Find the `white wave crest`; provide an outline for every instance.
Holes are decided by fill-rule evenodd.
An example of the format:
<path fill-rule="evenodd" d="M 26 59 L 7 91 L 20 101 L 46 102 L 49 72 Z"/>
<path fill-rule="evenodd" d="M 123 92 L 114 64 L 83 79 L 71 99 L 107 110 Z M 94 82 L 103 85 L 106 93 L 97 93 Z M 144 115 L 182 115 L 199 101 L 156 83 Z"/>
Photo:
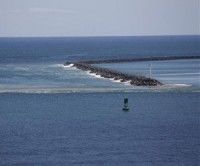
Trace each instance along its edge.
<path fill-rule="evenodd" d="M 130 80 L 128 81 L 122 82 L 122 79 L 120 79 L 108 78 L 108 80 L 109 80 L 116 83 L 123 83 L 125 85 L 132 85 L 130 83 L 131 81 Z M 86 71 L 87 74 L 96 78 L 102 79 L 106 79 L 100 75 L 99 75 L 95 73 L 91 73 L 90 71 Z"/>
<path fill-rule="evenodd" d="M 67 70 L 75 70 L 77 68 L 73 66 L 75 65 L 73 64 L 66 65 L 62 64 L 55 64 L 51 66 L 61 68 Z"/>
<path fill-rule="evenodd" d="M 58 67 L 65 68 L 69 68 L 74 67 L 74 64 L 65 65 L 63 64 L 54 64 L 50 66 L 54 67 Z"/>
<path fill-rule="evenodd" d="M 113 78 L 110 78 L 109 80 L 116 83 L 122 83 L 122 79 L 117 79 L 117 80 Z"/>
<path fill-rule="evenodd" d="M 113 82 L 120 83 L 123 81 L 120 79 L 118 80 L 113 80 Z"/>
<path fill-rule="evenodd" d="M 68 65 L 63 65 L 64 67 L 69 68 L 74 67 L 74 63 L 73 65 L 72 63 Z"/>
<path fill-rule="evenodd" d="M 89 72 L 91 71 L 86 71 L 87 74 L 96 78 L 103 79 L 105 78 L 100 75 L 93 73 Z"/>

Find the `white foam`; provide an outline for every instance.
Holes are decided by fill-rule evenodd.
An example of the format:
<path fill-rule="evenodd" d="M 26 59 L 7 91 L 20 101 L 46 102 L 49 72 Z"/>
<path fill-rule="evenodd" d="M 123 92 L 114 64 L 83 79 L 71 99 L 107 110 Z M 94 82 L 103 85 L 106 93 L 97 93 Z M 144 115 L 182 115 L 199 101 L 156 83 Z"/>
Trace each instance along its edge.
<path fill-rule="evenodd" d="M 125 85 L 131 85 L 131 80 L 124 82 Z"/>
<path fill-rule="evenodd" d="M 118 79 L 116 80 L 113 78 L 109 78 L 110 81 L 117 83 L 122 83 L 122 79 Z"/>
<path fill-rule="evenodd" d="M 90 71 L 86 71 L 87 74 L 96 78 L 102 79 L 106 79 L 100 75 L 96 74 L 97 73 L 93 73 Z M 114 78 L 107 78 L 111 81 L 117 83 L 122 83 L 122 79 L 115 80 Z M 130 83 L 129 81 L 123 83 L 127 84 L 126 85 Z"/>
<path fill-rule="evenodd" d="M 92 71 L 86 71 L 87 74 L 96 78 L 103 79 L 105 78 L 100 75 L 93 73 L 90 72 Z"/>
<path fill-rule="evenodd" d="M 77 68 L 73 66 L 75 65 L 71 63 L 72 64 L 67 65 L 61 64 L 55 64 L 51 66 L 56 67 L 57 67 L 70 70 L 73 69 L 73 70 Z"/>
<path fill-rule="evenodd" d="M 120 79 L 116 80 L 112 80 L 114 81 L 112 82 L 121 83 L 122 80 Z"/>
<path fill-rule="evenodd" d="M 113 78 L 109 78 L 110 81 L 115 81 L 115 79 Z"/>
<path fill-rule="evenodd" d="M 96 74 L 95 77 L 98 78 L 102 78 L 100 79 L 104 78 L 100 75 Z"/>
<path fill-rule="evenodd" d="M 50 66 L 55 67 L 67 68 L 70 68 L 74 66 L 74 64 L 65 65 L 63 64 L 54 64 Z"/>
<path fill-rule="evenodd" d="M 74 67 L 74 64 L 70 63 L 72 64 L 66 65 L 62 65 L 66 68 L 69 68 Z"/>
<path fill-rule="evenodd" d="M 122 79 L 115 80 L 114 78 L 109 78 L 109 80 L 116 83 L 123 83 L 125 85 L 132 85 L 130 84 L 131 80 L 123 82 L 122 81 Z"/>
<path fill-rule="evenodd" d="M 187 84 L 172 84 L 175 86 L 184 87 L 188 87 L 192 85 Z"/>

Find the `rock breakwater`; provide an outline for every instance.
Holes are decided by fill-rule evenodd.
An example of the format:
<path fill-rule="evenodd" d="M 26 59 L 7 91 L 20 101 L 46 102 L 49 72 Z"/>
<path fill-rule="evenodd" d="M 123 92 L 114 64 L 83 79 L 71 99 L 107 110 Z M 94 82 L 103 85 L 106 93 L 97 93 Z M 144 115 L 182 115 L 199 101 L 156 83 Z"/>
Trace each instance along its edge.
<path fill-rule="evenodd" d="M 66 65 L 73 64 L 73 66 L 81 70 L 85 71 L 89 71 L 90 73 L 94 73 L 104 78 L 115 79 L 113 80 L 118 80 L 121 82 L 130 82 L 131 85 L 140 86 L 154 86 L 163 85 L 161 82 L 155 79 L 146 77 L 144 76 L 132 75 L 104 68 L 95 66 L 92 64 L 111 63 L 116 63 L 129 62 L 148 61 L 156 61 L 171 60 L 190 59 L 200 59 L 200 56 L 163 56 L 161 57 L 145 57 L 137 58 L 119 59 L 115 59 L 99 60 L 95 60 L 74 62 L 67 62 L 63 65 Z"/>

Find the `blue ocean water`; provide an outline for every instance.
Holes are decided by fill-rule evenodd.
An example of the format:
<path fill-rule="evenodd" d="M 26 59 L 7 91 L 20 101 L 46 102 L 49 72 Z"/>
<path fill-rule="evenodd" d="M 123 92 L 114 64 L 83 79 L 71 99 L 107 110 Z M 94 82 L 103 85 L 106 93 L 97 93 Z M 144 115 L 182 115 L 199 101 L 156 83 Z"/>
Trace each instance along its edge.
<path fill-rule="evenodd" d="M 37 38 L 0 38 L 0 63 L 10 64 L 11 63 L 50 63 L 48 62 L 57 63 L 62 63 L 68 60 L 72 60 L 105 59 L 128 57 L 143 56 L 153 56 L 188 55 L 200 55 L 200 36 L 161 36 L 153 37 L 149 37 L 72 37 Z"/>
<path fill-rule="evenodd" d="M 43 93 L 59 93 L 87 91 L 121 91 L 144 90 L 150 90 L 150 88 L 144 88 L 134 87 L 127 84 L 113 82 L 113 81 L 92 76 L 85 72 L 72 68 L 62 66 L 67 61 L 72 61 L 98 59 L 109 59 L 111 58 L 118 59 L 126 57 L 157 56 L 187 55 L 200 55 L 200 36 L 169 36 L 167 37 L 108 37 L 68 38 L 0 38 L 0 93 L 10 92 Z M 165 84 L 170 84 L 170 86 L 164 87 L 164 90 L 176 89 L 180 90 L 180 86 L 174 86 L 174 84 L 179 85 L 187 84 L 181 87 L 182 90 L 199 91 L 199 72 L 200 74 L 199 60 L 188 61 L 183 61 L 153 62 L 153 76 Z M 122 69 L 122 66 L 126 66 L 126 70 L 132 71 L 133 74 L 142 74 L 146 75 L 147 68 L 145 63 L 133 63 L 131 64 L 113 64 L 115 68 Z M 138 69 L 138 67 L 142 69 L 143 74 Z"/>
<path fill-rule="evenodd" d="M 60 94 L 13 94 L 9 93 L 0 95 L 0 166 L 15 165 L 25 166 L 29 165 L 54 166 L 70 165 L 75 166 L 83 165 L 88 166 L 92 165 L 99 166 L 103 165 L 110 166 L 130 166 L 134 165 L 141 166 L 161 166 L 199 166 L 199 150 L 200 146 L 199 142 L 200 138 L 199 130 L 200 123 L 199 119 L 200 93 L 175 93 L 171 92 L 161 93 L 137 92 L 139 93 L 82 93 Z M 122 112 L 123 97 L 129 97 L 130 112 Z"/>
<path fill-rule="evenodd" d="M 68 66 L 64 66 L 65 61 L 73 61 L 95 59 L 103 59 L 145 56 L 200 55 L 200 36 L 169 36 L 167 37 L 111 37 L 75 38 L 0 38 L 0 165 L 4 166 L 17 165 L 23 166 L 32 165 L 61 165 L 84 165 L 133 166 L 131 165 L 148 166 L 162 165 L 167 166 L 197 166 L 199 162 L 200 137 L 199 130 L 200 123 L 199 119 L 200 115 L 199 70 L 199 60 L 188 60 L 153 62 L 110 64 L 100 64 L 105 67 L 133 74 L 149 75 L 149 65 L 152 64 L 152 76 L 164 83 L 164 86 L 155 88 L 135 87 L 128 84 L 101 78 Z M 130 112 L 122 111 L 124 97 L 129 97 Z"/>

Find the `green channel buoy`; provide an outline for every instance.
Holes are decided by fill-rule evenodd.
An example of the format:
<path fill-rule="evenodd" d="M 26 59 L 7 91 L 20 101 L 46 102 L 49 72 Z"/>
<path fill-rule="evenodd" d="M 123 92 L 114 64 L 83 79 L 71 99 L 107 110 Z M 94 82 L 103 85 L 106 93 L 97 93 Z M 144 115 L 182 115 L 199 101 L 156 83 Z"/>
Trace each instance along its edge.
<path fill-rule="evenodd" d="M 128 98 L 124 98 L 124 104 L 123 111 L 129 111 L 128 104 Z"/>

